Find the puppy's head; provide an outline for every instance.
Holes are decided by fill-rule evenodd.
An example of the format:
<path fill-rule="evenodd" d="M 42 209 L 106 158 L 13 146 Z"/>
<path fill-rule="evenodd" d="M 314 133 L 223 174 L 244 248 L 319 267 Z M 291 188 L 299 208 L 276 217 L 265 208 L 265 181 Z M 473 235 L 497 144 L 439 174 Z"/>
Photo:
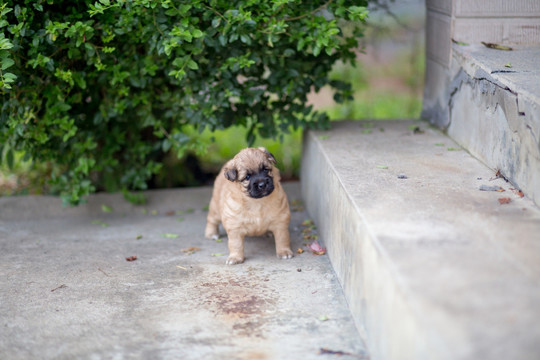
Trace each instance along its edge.
<path fill-rule="evenodd" d="M 224 175 L 229 181 L 241 184 L 244 190 L 249 197 L 257 199 L 270 195 L 274 189 L 274 178 L 278 172 L 274 166 L 276 163 L 274 156 L 261 146 L 260 148 L 247 148 L 242 150 L 231 160 L 224 166 Z M 279 175 L 277 175 L 276 181 L 279 181 Z"/>

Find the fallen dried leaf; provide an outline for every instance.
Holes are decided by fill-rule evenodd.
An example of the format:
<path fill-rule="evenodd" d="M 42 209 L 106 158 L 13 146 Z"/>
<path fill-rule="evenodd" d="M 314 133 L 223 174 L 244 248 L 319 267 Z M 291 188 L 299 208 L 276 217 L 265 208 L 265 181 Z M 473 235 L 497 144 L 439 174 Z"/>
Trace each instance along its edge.
<path fill-rule="evenodd" d="M 164 214 L 167 216 L 173 216 L 175 215 L 175 211 L 171 210 L 172 211 L 168 211 Z"/>
<path fill-rule="evenodd" d="M 410 131 L 411 130 L 412 130 L 414 134 L 421 134 L 425 133 L 425 131 L 421 129 L 419 125 L 412 125 L 408 127 Z"/>
<path fill-rule="evenodd" d="M 176 267 L 184 270 L 186 270 L 188 269 L 182 266 L 177 265 Z"/>
<path fill-rule="evenodd" d="M 299 248 L 298 247 L 297 252 L 298 254 L 302 254 L 304 251 L 303 249 Z"/>
<path fill-rule="evenodd" d="M 326 248 L 321 247 L 317 241 L 316 240 L 312 242 L 308 247 L 312 250 L 313 254 L 318 255 L 324 255 L 326 252 Z"/>
<path fill-rule="evenodd" d="M 497 178 L 501 178 L 507 182 L 509 182 L 509 180 L 504 176 L 500 170 L 501 169 L 497 169 L 495 176 L 495 180 Z M 493 178 L 491 179 L 490 180 L 490 181 L 494 179 Z"/>
<path fill-rule="evenodd" d="M 328 316 L 326 315 L 322 315 L 317 318 L 321 321 L 325 321 L 329 320 Z"/>
<path fill-rule="evenodd" d="M 499 198 L 498 200 L 500 204 L 507 204 L 511 202 L 511 199 L 507 197 L 503 198 Z"/>
<path fill-rule="evenodd" d="M 196 252 L 196 251 L 200 251 L 202 249 L 195 247 L 188 247 L 180 250 L 186 254 L 186 255 L 190 255 Z"/>
<path fill-rule="evenodd" d="M 481 42 L 483 45 L 489 48 L 495 49 L 498 50 L 511 51 L 514 50 L 510 47 L 494 43 L 491 43 Z"/>
<path fill-rule="evenodd" d="M 291 211 L 295 212 L 299 212 L 304 211 L 304 206 L 302 201 L 297 199 L 293 199 L 290 204 L 291 208 Z"/>
<path fill-rule="evenodd" d="M 510 190 L 511 190 L 517 195 L 520 197 L 524 197 L 524 193 L 521 190 L 513 188 L 510 188 Z"/>
<path fill-rule="evenodd" d="M 140 235 L 137 235 L 136 238 L 136 240 L 138 240 L 142 238 L 144 236 Z"/>
<path fill-rule="evenodd" d="M 137 256 L 132 256 L 124 258 L 127 260 L 125 261 L 131 262 L 137 260 Z"/>
<path fill-rule="evenodd" d="M 210 255 L 213 257 L 218 257 L 223 256 L 226 254 L 220 253 L 214 253 Z"/>

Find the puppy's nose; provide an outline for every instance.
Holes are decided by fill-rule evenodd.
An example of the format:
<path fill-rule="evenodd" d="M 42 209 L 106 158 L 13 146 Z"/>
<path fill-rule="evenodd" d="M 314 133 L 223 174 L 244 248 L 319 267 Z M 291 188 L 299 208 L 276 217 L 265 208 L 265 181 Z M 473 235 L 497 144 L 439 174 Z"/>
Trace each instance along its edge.
<path fill-rule="evenodd" d="M 264 190 L 266 188 L 267 184 L 267 180 L 262 180 L 264 181 L 259 181 L 257 184 L 258 189 L 260 190 Z"/>

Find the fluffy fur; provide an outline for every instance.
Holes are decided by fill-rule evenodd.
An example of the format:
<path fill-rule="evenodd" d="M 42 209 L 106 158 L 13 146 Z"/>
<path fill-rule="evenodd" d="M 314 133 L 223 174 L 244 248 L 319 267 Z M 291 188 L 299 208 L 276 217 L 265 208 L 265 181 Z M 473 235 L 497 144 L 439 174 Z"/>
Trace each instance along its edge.
<path fill-rule="evenodd" d="M 239 152 L 233 159 L 226 163 L 215 180 L 213 194 L 210 204 L 205 233 L 206 238 L 218 238 L 219 225 L 221 222 L 228 236 L 229 255 L 226 264 L 238 264 L 244 262 L 244 236 L 259 236 L 270 232 L 274 235 L 277 257 L 284 259 L 293 258 L 293 253 L 290 248 L 289 226 L 290 220 L 290 212 L 287 198 L 280 183 L 280 177 L 279 170 L 275 167 L 276 159 L 264 148 L 246 148 Z"/>

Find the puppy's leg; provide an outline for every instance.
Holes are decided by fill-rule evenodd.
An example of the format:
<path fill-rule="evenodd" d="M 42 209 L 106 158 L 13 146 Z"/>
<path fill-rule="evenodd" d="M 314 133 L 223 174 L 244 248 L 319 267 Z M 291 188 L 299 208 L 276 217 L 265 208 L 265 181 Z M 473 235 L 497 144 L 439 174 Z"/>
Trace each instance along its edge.
<path fill-rule="evenodd" d="M 207 222 L 205 232 L 205 237 L 209 239 L 218 239 L 219 237 L 219 225 L 221 221 L 220 217 L 217 211 L 216 212 L 215 204 L 211 203 L 209 208 L 209 212 L 207 218 Z"/>
<path fill-rule="evenodd" d="M 244 259 L 244 236 L 235 232 L 230 232 L 232 233 L 227 232 L 228 236 L 228 240 L 229 256 L 225 264 L 231 265 L 243 263 Z"/>
<path fill-rule="evenodd" d="M 278 258 L 283 259 L 289 259 L 293 257 L 293 253 L 290 247 L 290 238 L 289 231 L 287 226 L 283 226 L 277 228 L 272 231 L 274 235 L 276 248 L 276 254 Z"/>

